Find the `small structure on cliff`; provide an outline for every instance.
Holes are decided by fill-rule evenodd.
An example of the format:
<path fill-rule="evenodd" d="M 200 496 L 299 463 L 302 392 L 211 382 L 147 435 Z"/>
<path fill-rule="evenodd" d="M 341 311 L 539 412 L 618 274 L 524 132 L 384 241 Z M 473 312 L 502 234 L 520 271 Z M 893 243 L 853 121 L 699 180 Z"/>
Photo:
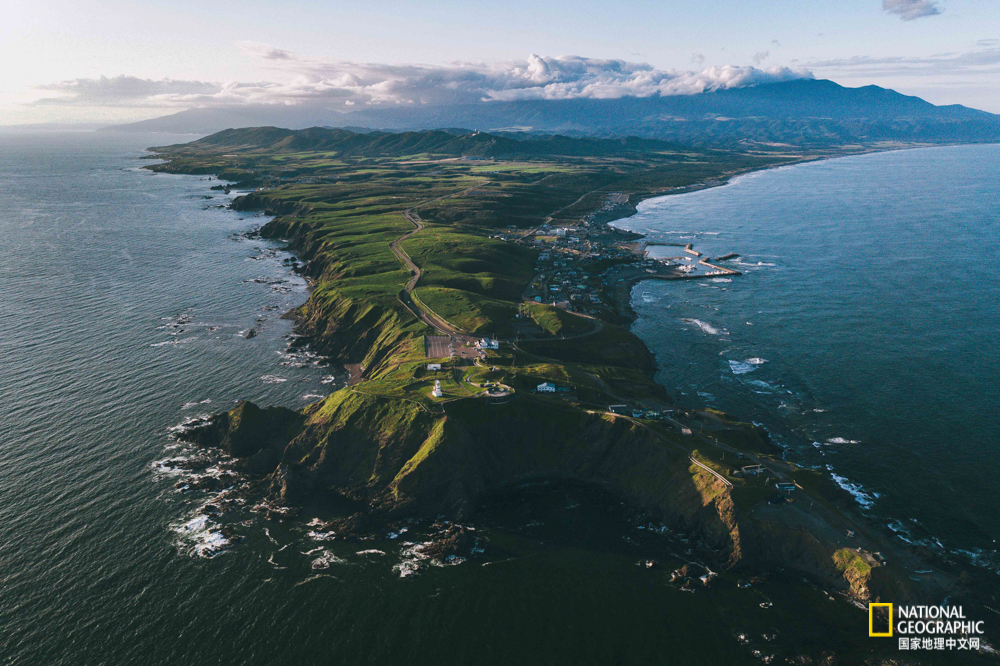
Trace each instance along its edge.
<path fill-rule="evenodd" d="M 443 396 L 440 380 L 436 380 L 434 386 L 432 390 L 432 396 L 439 398 Z"/>

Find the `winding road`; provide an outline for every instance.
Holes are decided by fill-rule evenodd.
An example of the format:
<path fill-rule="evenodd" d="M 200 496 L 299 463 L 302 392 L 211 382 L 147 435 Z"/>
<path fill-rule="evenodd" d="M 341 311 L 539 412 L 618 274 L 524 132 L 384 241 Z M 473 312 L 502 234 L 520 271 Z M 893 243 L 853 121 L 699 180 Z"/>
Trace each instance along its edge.
<path fill-rule="evenodd" d="M 402 214 L 410 223 L 414 225 L 414 229 L 389 244 L 390 249 L 396 256 L 409 270 L 411 277 L 400 296 L 400 300 L 407 309 L 425 323 L 433 328 L 442 335 L 457 335 L 465 333 L 449 323 L 417 299 L 412 293 L 421 276 L 421 271 L 401 246 L 401 242 L 412 237 L 423 229 L 424 225 L 416 211 L 418 207 L 453 196 L 464 193 L 469 190 L 460 191 L 425 201 L 405 210 Z"/>

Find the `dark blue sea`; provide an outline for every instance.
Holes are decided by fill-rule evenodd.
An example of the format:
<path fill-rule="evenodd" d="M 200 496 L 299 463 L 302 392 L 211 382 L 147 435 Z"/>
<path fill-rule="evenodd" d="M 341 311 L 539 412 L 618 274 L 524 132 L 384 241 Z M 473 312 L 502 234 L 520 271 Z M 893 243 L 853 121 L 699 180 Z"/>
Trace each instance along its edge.
<path fill-rule="evenodd" d="M 186 421 L 231 407 L 239 398 L 299 408 L 342 386 L 343 373 L 298 344 L 284 312 L 306 301 L 308 285 L 288 268 L 288 252 L 251 234 L 266 218 L 229 211 L 229 198 L 206 176 L 155 175 L 142 169 L 146 149 L 195 137 L 4 131 L 0 140 L 0 662 L 7 665 L 346 664 L 758 664 L 763 659 L 802 659 L 835 650 L 850 664 L 866 657 L 866 612 L 795 577 L 774 574 L 746 589 L 724 571 L 716 585 L 687 594 L 668 582 L 673 568 L 702 558 L 692 540 L 630 513 L 626 506 L 592 488 L 544 484 L 491 502 L 475 526 L 491 543 L 485 556 L 439 568 L 421 560 L 415 548 L 435 526 L 422 524 L 359 542 L 322 532 L 320 508 L 291 521 L 270 520 L 239 492 L 248 480 L 226 476 L 226 461 L 178 442 L 171 434 Z M 715 253 L 737 251 L 745 274 L 728 282 L 653 283 L 636 286 L 637 329 L 658 355 L 661 380 L 685 403 L 714 405 L 767 425 L 796 461 L 830 466 L 908 539 L 931 539 L 989 562 L 998 528 L 991 502 L 996 497 L 997 349 L 997 146 L 979 146 L 872 155 L 762 173 L 718 189 L 646 203 L 629 225 Z M 243 510 L 239 522 L 220 524 L 207 506 L 226 502 Z"/>
<path fill-rule="evenodd" d="M 798 165 L 744 175 L 725 186 L 644 201 L 636 215 L 617 225 L 647 234 L 651 242 L 687 244 L 714 258 L 733 252 L 741 257 L 724 262 L 744 275 L 678 282 L 644 282 L 634 287 L 633 303 L 639 317 L 633 329 L 657 355 L 659 379 L 684 405 L 709 405 L 764 425 L 787 450 L 787 459 L 828 469 L 867 513 L 885 522 L 902 539 L 920 543 L 969 563 L 997 571 L 1000 524 L 996 512 L 1000 483 L 995 464 L 1000 451 L 1000 225 L 1000 145 L 976 145 L 896 151 Z M 678 247 L 652 246 L 653 256 L 676 256 Z"/>

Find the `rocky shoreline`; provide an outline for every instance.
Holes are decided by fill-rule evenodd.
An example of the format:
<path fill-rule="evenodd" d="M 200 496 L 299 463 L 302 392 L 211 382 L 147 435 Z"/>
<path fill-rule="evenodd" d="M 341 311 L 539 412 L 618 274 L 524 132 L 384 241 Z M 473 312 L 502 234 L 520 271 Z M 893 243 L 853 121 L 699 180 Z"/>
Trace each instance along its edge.
<path fill-rule="evenodd" d="M 299 507 L 320 497 L 333 498 L 361 508 L 348 517 L 324 524 L 323 529 L 345 536 L 371 534 L 403 520 L 441 516 L 467 521 L 487 492 L 543 478 L 566 478 L 607 488 L 677 532 L 697 536 L 718 566 L 747 572 L 786 565 L 859 599 L 906 598 L 917 591 L 913 584 L 875 564 L 858 577 L 838 564 L 832 549 L 813 535 L 754 518 L 740 508 L 729 490 L 691 471 L 690 462 L 635 422 L 569 410 L 556 416 L 550 408 L 534 414 L 532 403 L 517 400 L 501 414 L 496 408 L 455 403 L 439 415 L 346 389 L 299 412 L 277 408 L 263 410 L 244 402 L 231 412 L 220 414 L 183 436 L 201 445 L 215 447 L 242 460 L 247 471 L 256 477 L 254 492 L 263 492 L 271 518 L 291 518 Z M 317 350 L 346 365 L 374 367 L 384 361 L 391 345 L 372 346 L 386 322 L 336 299 L 319 305 L 314 297 L 295 313 L 298 331 L 307 336 Z M 260 230 L 263 237 L 286 240 L 300 261 L 299 272 L 316 280 L 331 269 L 324 263 L 323 244 L 307 223 L 310 207 L 250 193 L 233 201 L 234 210 L 258 210 L 277 216 Z M 753 429 L 725 416 L 724 426 L 742 437 L 760 438 Z M 636 201 L 631 201 L 607 222 L 634 214 Z M 728 178 L 674 189 L 685 191 L 724 184 Z M 870 525 L 874 548 L 884 544 Z M 953 585 L 943 576 L 938 580 L 945 590 Z M 864 519 L 852 514 L 852 525 Z M 647 198 L 668 193 L 647 193 Z"/>

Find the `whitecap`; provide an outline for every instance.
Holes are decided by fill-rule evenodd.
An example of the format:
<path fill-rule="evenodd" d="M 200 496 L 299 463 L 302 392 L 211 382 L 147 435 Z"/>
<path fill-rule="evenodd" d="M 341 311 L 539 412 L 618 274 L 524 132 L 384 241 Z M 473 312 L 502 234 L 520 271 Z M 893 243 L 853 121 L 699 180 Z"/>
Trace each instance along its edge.
<path fill-rule="evenodd" d="M 733 374 L 738 375 L 746 374 L 757 370 L 757 366 L 749 361 L 742 361 L 729 360 L 728 363 Z"/>
<path fill-rule="evenodd" d="M 274 375 L 265 375 L 260 377 L 260 380 L 265 383 L 268 384 L 282 383 L 287 381 L 287 379 Z"/>
<path fill-rule="evenodd" d="M 840 487 L 852 495 L 859 505 L 866 509 L 870 509 L 874 504 L 875 498 L 869 493 L 859 484 L 851 482 L 848 479 L 833 472 L 831 467 L 828 466 L 831 477 Z"/>
<path fill-rule="evenodd" d="M 193 337 L 186 338 L 181 338 L 155 343 L 150 344 L 150 347 L 158 347 L 179 345 L 193 342 L 197 339 Z"/>
<path fill-rule="evenodd" d="M 186 549 L 193 556 L 205 558 L 212 558 L 224 551 L 226 547 L 230 544 L 230 540 L 217 530 L 206 515 L 198 515 L 173 528 L 180 538 L 180 546 Z"/>
<path fill-rule="evenodd" d="M 327 396 L 319 394 L 308 393 L 302 396 L 302 399 L 307 400 L 317 400 L 322 399 Z"/>
<path fill-rule="evenodd" d="M 358 555 L 380 555 L 384 556 L 386 554 L 384 551 L 376 549 L 368 549 L 355 552 Z"/>
<path fill-rule="evenodd" d="M 858 440 L 852 440 L 841 437 L 834 437 L 826 440 L 827 444 L 858 444 L 861 442 Z"/>
<path fill-rule="evenodd" d="M 746 383 L 768 392 L 772 392 L 780 390 L 779 388 L 765 381 L 761 380 L 751 380 Z M 790 408 L 789 406 L 785 405 L 785 408 Z"/>
<path fill-rule="evenodd" d="M 692 324 L 696 326 L 705 333 L 711 335 L 724 335 L 726 332 L 698 319 L 692 318 L 684 318 L 680 320 L 685 323 Z"/>
<path fill-rule="evenodd" d="M 314 540 L 321 541 L 331 540 L 335 538 L 335 531 L 322 532 L 313 530 L 307 533 L 308 537 Z"/>
<path fill-rule="evenodd" d="M 314 570 L 324 570 L 329 568 L 333 564 L 338 564 L 346 562 L 328 550 L 322 549 L 320 556 L 312 560 L 311 567 Z"/>

